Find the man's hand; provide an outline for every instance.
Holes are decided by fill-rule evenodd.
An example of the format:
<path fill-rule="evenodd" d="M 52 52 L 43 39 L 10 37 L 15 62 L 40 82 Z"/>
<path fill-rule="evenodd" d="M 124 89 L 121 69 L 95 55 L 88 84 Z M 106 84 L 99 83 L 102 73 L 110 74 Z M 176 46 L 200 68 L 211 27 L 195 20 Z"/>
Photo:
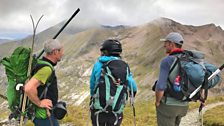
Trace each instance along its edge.
<path fill-rule="evenodd" d="M 51 110 L 53 106 L 52 101 L 49 99 L 44 99 L 40 101 L 39 107 L 44 108 Z"/>
<path fill-rule="evenodd" d="M 155 105 L 157 108 L 160 104 L 160 102 L 164 94 L 164 91 L 155 91 L 156 99 Z"/>
<path fill-rule="evenodd" d="M 158 107 L 160 104 L 160 102 L 155 102 L 155 106 Z"/>
<path fill-rule="evenodd" d="M 135 97 L 137 93 L 136 91 L 133 91 L 133 97 Z M 129 91 L 129 97 L 132 97 L 132 91 Z"/>

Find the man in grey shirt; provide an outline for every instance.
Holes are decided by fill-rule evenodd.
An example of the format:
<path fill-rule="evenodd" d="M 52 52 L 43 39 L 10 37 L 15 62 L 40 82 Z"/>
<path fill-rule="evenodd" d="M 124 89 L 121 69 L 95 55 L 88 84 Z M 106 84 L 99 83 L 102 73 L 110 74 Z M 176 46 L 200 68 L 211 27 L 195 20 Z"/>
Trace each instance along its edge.
<path fill-rule="evenodd" d="M 179 126 L 182 117 L 186 115 L 188 108 L 188 102 L 184 102 L 176 99 L 170 96 L 169 95 L 166 91 L 169 86 L 168 85 L 168 79 L 171 75 L 169 73 L 172 65 L 175 60 L 175 55 L 181 54 L 183 52 L 182 47 L 184 40 L 182 36 L 178 33 L 174 32 L 170 32 L 165 38 L 166 39 L 162 39 L 159 41 L 164 41 L 164 47 L 168 56 L 164 57 L 162 60 L 160 64 L 160 69 L 159 78 L 156 85 L 155 89 L 156 101 L 155 103 L 157 115 L 157 122 L 158 126 Z"/>

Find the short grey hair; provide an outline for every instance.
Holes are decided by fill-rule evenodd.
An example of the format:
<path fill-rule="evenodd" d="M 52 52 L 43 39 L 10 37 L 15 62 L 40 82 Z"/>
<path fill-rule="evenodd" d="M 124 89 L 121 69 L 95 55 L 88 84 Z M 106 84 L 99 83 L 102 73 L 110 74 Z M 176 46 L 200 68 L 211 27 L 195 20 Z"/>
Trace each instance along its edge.
<path fill-rule="evenodd" d="M 62 44 L 58 41 L 60 40 L 54 39 L 49 39 L 45 41 L 44 44 L 44 49 L 45 53 L 50 54 L 51 54 L 53 50 L 57 49 L 61 49 L 62 48 Z"/>

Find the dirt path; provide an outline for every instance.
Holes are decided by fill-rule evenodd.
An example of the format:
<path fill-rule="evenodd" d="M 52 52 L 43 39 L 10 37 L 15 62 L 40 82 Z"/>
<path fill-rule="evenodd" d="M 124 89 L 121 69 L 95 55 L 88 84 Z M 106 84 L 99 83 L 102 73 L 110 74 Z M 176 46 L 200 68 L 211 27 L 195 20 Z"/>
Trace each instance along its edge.
<path fill-rule="evenodd" d="M 200 126 L 199 117 L 198 109 L 194 109 L 194 110 L 189 111 L 186 116 L 182 118 L 180 126 Z M 203 113 L 208 110 L 215 107 L 220 105 L 224 105 L 224 102 L 217 102 L 219 103 L 215 103 L 204 106 L 206 107 L 203 109 Z"/>

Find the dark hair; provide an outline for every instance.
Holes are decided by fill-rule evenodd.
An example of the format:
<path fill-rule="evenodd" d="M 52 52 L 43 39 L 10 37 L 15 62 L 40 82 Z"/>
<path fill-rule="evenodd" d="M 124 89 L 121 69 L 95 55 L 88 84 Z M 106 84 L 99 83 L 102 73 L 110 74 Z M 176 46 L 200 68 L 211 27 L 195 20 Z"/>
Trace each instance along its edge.
<path fill-rule="evenodd" d="M 122 53 L 118 52 L 109 52 L 106 50 L 101 50 L 102 54 L 106 56 L 110 56 L 121 57 L 120 54 Z"/>
<path fill-rule="evenodd" d="M 182 45 L 180 44 L 174 43 L 177 48 L 182 48 Z M 183 43 L 183 41 L 179 42 L 182 43 Z"/>

